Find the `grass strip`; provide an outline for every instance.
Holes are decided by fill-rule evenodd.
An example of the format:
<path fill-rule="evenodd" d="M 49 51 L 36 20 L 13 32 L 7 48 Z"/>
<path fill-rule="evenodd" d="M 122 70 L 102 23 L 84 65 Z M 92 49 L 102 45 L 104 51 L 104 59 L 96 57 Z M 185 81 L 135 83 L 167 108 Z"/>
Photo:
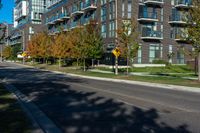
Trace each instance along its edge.
<path fill-rule="evenodd" d="M 1 83 L 0 86 L 0 133 L 30 133 L 31 131 L 31 124 L 27 117 L 21 108 L 17 101 L 10 92 L 9 93 Z"/>

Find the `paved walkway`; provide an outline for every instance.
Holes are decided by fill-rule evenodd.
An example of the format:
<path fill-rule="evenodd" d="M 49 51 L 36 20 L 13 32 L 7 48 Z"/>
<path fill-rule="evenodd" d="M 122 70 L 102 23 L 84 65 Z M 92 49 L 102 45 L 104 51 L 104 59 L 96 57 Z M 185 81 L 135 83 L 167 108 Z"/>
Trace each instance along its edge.
<path fill-rule="evenodd" d="M 130 75 L 143 76 L 155 77 L 159 77 L 162 75 L 153 75 L 147 72 L 130 72 Z M 96 69 L 92 69 L 88 71 L 103 73 L 114 73 L 110 71 L 105 71 Z M 198 78 L 194 77 L 190 77 L 186 76 L 188 77 L 180 77 L 184 79 L 198 80 Z M 163 73 L 162 77 L 173 77 L 171 76 L 164 76 L 167 74 L 174 74 L 178 75 L 182 73 Z M 184 73 L 187 74 L 193 74 L 191 73 Z"/>

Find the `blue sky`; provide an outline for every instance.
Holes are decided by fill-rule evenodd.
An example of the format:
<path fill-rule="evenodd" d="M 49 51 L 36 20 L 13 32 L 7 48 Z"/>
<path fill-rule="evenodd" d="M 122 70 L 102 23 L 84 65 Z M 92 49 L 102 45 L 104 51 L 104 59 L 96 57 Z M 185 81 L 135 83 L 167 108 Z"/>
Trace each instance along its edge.
<path fill-rule="evenodd" d="M 0 8 L 0 22 L 5 22 L 12 23 L 12 17 L 14 4 L 14 0 L 2 0 L 3 7 L 2 8 L 1 10 Z"/>

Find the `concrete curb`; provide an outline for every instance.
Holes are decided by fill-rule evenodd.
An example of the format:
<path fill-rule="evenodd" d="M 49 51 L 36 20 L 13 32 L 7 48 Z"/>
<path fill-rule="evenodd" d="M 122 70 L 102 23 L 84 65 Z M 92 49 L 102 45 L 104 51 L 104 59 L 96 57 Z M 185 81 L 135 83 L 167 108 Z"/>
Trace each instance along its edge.
<path fill-rule="evenodd" d="M 138 85 L 151 87 L 155 87 L 160 88 L 174 90 L 182 91 L 191 92 L 200 93 L 200 88 L 194 87 L 180 86 L 176 85 L 164 84 L 154 83 L 146 82 L 138 81 L 124 80 L 118 79 L 104 78 L 98 77 L 86 76 L 74 74 L 72 74 L 56 71 L 52 71 L 43 69 L 39 69 L 39 70 L 43 71 L 47 71 L 60 74 L 64 74 L 68 76 L 77 77 L 89 79 L 91 79 L 105 81 L 109 81 L 113 82 L 124 83 Z M 31 68 L 38 69 L 34 67 L 21 64 L 19 64 L 19 65 Z"/>
<path fill-rule="evenodd" d="M 8 83 L 4 82 L 5 87 L 15 96 L 22 107 L 23 109 L 27 114 L 31 120 L 33 124 L 34 127 L 38 129 L 37 131 L 33 131 L 33 133 L 62 133 L 62 132 L 53 122 L 53 121 L 48 118 L 40 109 L 23 94 L 15 87 Z"/>

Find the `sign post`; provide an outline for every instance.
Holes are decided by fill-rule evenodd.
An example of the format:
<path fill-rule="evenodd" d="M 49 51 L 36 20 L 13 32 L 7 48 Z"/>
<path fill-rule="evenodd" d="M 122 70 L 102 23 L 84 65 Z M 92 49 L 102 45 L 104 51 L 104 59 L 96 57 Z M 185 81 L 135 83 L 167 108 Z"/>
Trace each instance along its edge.
<path fill-rule="evenodd" d="M 115 75 L 118 75 L 118 57 L 119 57 L 121 53 L 118 47 L 116 47 L 112 52 L 115 56 Z"/>

